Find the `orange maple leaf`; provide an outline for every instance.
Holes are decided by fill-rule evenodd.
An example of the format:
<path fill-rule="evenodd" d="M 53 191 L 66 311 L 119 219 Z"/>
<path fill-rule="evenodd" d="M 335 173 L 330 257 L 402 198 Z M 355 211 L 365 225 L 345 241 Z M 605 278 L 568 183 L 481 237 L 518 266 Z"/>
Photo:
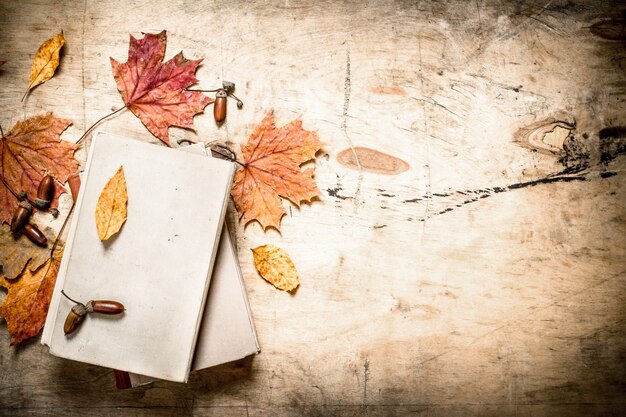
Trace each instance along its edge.
<path fill-rule="evenodd" d="M 13 281 L 0 276 L 0 285 L 8 289 L 8 293 L 0 307 L 0 316 L 6 320 L 8 330 L 11 335 L 11 346 L 38 334 L 44 325 L 62 256 L 62 251 L 57 251 L 53 259 L 50 259 L 33 272 L 29 268 L 25 268 L 22 274 Z"/>
<path fill-rule="evenodd" d="M 301 120 L 296 120 L 280 128 L 276 127 L 272 112 L 270 111 L 250 136 L 246 144 L 241 146 L 245 165 L 235 173 L 233 188 L 231 193 L 237 209 L 246 224 L 256 219 L 264 229 L 271 227 L 279 229 L 280 221 L 285 212 L 279 197 L 285 197 L 298 206 L 302 202 L 307 202 L 319 194 L 319 190 L 313 178 L 314 167 L 302 171 L 300 165 L 314 158 L 315 154 L 321 147 L 317 134 L 303 129 Z"/>
<path fill-rule="evenodd" d="M 23 121 L 17 122 L 7 136 L 2 136 L 0 140 L 0 175 L 4 181 L 0 183 L 0 223 L 9 223 L 18 204 L 18 200 L 5 185 L 4 182 L 16 193 L 25 191 L 31 200 L 35 198 L 40 181 L 46 173 L 54 177 L 58 183 L 65 183 L 70 175 L 78 172 L 78 164 L 73 155 L 78 145 L 60 140 L 60 134 L 73 122 L 55 117 L 51 112 L 44 115 L 32 117 Z M 59 195 L 64 192 L 64 188 L 55 183 L 55 192 L 51 207 L 56 207 Z"/>
<path fill-rule="evenodd" d="M 163 63 L 166 44 L 166 30 L 158 34 L 147 34 L 139 41 L 131 35 L 127 62 L 122 64 L 110 57 L 114 77 L 125 104 L 141 121 L 151 133 L 169 146 L 168 128 L 172 125 L 191 129 L 194 116 L 215 100 L 199 92 L 184 90 L 189 86 L 198 81 L 195 76 L 195 71 L 202 60 L 186 60 L 181 52 L 171 59 Z"/>

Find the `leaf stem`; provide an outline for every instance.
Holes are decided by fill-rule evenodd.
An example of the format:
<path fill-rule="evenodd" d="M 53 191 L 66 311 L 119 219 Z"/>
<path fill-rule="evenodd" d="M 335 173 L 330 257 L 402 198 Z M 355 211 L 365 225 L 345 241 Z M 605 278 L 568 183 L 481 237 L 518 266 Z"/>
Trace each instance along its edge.
<path fill-rule="evenodd" d="M 7 189 L 13 194 L 16 199 L 20 200 L 19 196 L 18 195 L 9 185 L 6 181 L 3 175 L 0 175 L 0 180 Z"/>
<path fill-rule="evenodd" d="M 223 89 L 224 88 L 220 88 L 216 89 L 209 90 L 201 89 L 186 89 L 186 91 L 190 91 L 205 92 L 216 92 Z"/>
<path fill-rule="evenodd" d="M 65 290 L 61 290 L 62 295 L 63 295 L 68 299 L 73 302 L 77 304 L 83 304 L 69 297 L 64 291 Z"/>
<path fill-rule="evenodd" d="M 26 91 L 23 96 L 21 100 L 21 102 L 23 102 L 27 96 L 31 89 L 32 84 L 29 84 Z"/>
<path fill-rule="evenodd" d="M 124 106 L 104 116 L 99 119 L 89 127 L 81 137 L 77 140 L 76 144 L 80 144 L 91 131 L 94 128 L 101 122 L 106 119 L 116 114 L 124 109 L 128 108 L 125 104 Z"/>
<path fill-rule="evenodd" d="M 27 200 L 32 206 L 36 206 L 34 202 L 26 195 L 25 195 L 24 199 L 20 194 L 16 193 L 7 182 L 3 175 L 0 174 L 0 180 L 3 184 L 11 193 L 18 201 Z"/>

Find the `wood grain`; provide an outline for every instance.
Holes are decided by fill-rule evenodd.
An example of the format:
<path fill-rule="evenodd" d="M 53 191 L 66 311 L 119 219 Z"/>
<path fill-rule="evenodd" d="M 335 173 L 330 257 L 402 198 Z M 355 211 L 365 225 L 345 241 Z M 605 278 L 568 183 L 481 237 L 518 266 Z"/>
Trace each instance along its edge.
<path fill-rule="evenodd" d="M 539 416 L 622 415 L 626 406 L 626 307 L 626 217 L 624 76 L 623 3 L 581 1 L 319 2 L 111 1 L 66 1 L 58 2 L 0 2 L 0 60 L 8 61 L 0 69 L 0 123 L 4 128 L 25 117 L 50 111 L 75 123 L 62 137 L 74 141 L 96 120 L 123 105 L 111 73 L 109 57 L 126 60 L 129 33 L 168 31 L 167 59 L 182 49 L 188 59 L 203 58 L 197 88 L 216 88 L 225 80 L 236 82 L 236 94 L 246 103 L 240 111 L 230 99 L 227 121 L 216 127 L 210 110 L 195 118 L 196 131 L 170 129 L 171 140 L 220 141 L 237 150 L 268 109 L 274 109 L 278 126 L 300 116 L 306 129 L 317 130 L 325 151 L 316 161 L 316 178 L 324 196 L 308 206 L 288 208 L 279 233 L 252 224 L 243 229 L 231 203 L 228 216 L 234 232 L 262 350 L 257 357 L 195 373 L 187 385 L 163 382 L 132 390 L 116 391 L 113 371 L 51 357 L 35 340 L 11 349 L 4 324 L 0 329 L 0 415 L 181 416 L 416 416 Z M 301 286 L 293 296 L 276 290 L 256 275 L 250 248 L 271 243 L 288 250 L 301 276 Z M 57 76 L 37 88 L 21 103 L 33 54 L 40 43 L 62 29 L 67 41 Z M 336 158 L 340 150 L 363 146 L 404 160 L 410 169 L 394 176 L 343 167 Z M 516 140 L 516 133 L 547 119 L 575 126 L 560 152 L 540 152 Z M 133 114 L 123 111 L 99 126 L 104 130 L 157 143 Z M 61 222 L 43 219 L 56 229 Z M 84 149 L 77 154 L 84 164 Z"/>

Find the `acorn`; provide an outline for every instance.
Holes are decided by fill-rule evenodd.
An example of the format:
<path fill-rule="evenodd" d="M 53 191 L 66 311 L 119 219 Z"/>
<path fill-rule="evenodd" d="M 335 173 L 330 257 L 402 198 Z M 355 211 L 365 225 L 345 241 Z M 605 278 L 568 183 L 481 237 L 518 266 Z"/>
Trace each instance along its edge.
<path fill-rule="evenodd" d="M 35 201 L 35 206 L 40 209 L 44 210 L 48 208 L 50 205 L 54 196 L 55 190 L 55 186 L 53 177 L 49 175 L 45 175 L 42 179 L 39 185 L 37 193 L 37 197 Z"/>
<path fill-rule="evenodd" d="M 125 311 L 125 307 L 120 302 L 109 300 L 90 300 L 86 305 L 78 302 L 73 306 L 68 315 L 64 324 L 64 331 L 65 335 L 70 334 L 76 330 L 84 318 L 89 313 L 98 313 L 110 315 L 120 314 Z M 67 297 L 64 292 L 63 294 Z"/>
<path fill-rule="evenodd" d="M 17 235 L 28 221 L 32 212 L 32 205 L 26 200 L 22 200 L 19 204 L 13 216 L 11 223 L 11 230 L 15 236 Z"/>
<path fill-rule="evenodd" d="M 30 240 L 37 245 L 43 247 L 47 246 L 47 239 L 45 235 L 33 224 L 28 223 L 24 225 L 23 230 L 24 235 Z"/>
<path fill-rule="evenodd" d="M 76 303 L 72 308 L 69 313 L 65 321 L 64 326 L 64 330 L 65 336 L 75 331 L 78 326 L 82 321 L 87 313 L 86 306 L 81 303 Z"/>
<path fill-rule="evenodd" d="M 89 313 L 94 312 L 104 314 L 112 315 L 119 314 L 125 311 L 125 307 L 120 303 L 116 301 L 108 300 L 92 300 L 87 303 L 86 308 Z"/>

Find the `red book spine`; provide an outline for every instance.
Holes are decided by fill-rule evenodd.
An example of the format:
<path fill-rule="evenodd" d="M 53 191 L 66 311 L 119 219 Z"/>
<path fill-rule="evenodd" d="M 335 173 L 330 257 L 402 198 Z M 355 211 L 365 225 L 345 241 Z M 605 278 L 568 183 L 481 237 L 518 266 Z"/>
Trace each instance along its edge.
<path fill-rule="evenodd" d="M 115 370 L 114 369 L 114 374 L 116 383 L 116 387 L 119 389 L 125 389 L 132 388 L 132 386 L 129 373 L 125 371 Z"/>

